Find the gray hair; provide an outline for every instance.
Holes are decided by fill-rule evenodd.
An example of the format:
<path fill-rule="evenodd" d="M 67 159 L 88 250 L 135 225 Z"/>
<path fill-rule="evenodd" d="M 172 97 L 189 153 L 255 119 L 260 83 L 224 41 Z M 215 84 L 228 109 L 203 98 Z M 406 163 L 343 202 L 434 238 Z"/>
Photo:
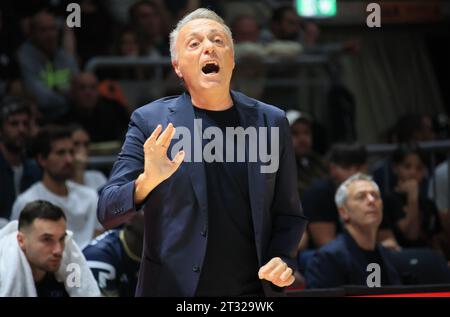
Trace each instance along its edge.
<path fill-rule="evenodd" d="M 373 181 L 372 177 L 366 174 L 362 173 L 356 173 L 350 177 L 340 185 L 335 195 L 335 202 L 338 208 L 342 208 L 344 205 L 348 197 L 348 189 L 350 185 L 356 181 L 364 180 L 365 181 L 369 181 L 379 192 L 379 188 L 377 184 Z"/>
<path fill-rule="evenodd" d="M 170 48 L 171 60 L 173 61 L 177 59 L 177 55 L 175 47 L 179 32 L 186 24 L 194 20 L 199 19 L 207 19 L 215 21 L 222 25 L 225 31 L 229 36 L 231 41 L 231 45 L 234 50 L 233 45 L 232 33 L 229 27 L 225 23 L 223 19 L 213 11 L 205 8 L 200 8 L 183 17 L 177 24 L 174 30 L 170 34 L 169 39 L 170 37 Z"/>

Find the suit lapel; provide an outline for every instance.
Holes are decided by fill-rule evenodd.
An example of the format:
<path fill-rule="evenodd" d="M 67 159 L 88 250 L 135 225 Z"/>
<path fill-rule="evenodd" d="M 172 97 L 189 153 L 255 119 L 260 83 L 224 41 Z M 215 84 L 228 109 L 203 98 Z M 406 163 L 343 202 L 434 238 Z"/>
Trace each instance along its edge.
<path fill-rule="evenodd" d="M 178 98 L 177 102 L 170 106 L 169 107 L 169 113 L 168 120 L 173 124 L 175 128 L 180 127 L 185 127 L 190 131 L 191 137 L 191 162 L 184 162 L 185 167 L 190 178 L 197 200 L 202 211 L 207 212 L 207 199 L 206 176 L 203 162 L 194 162 L 194 139 L 197 138 L 196 143 L 202 145 L 201 135 L 194 135 L 194 118 L 195 120 L 194 112 L 190 97 L 186 92 Z M 169 148 L 169 154 L 171 149 Z"/>
<path fill-rule="evenodd" d="M 264 175 L 260 171 L 261 163 L 258 156 L 257 162 L 248 162 L 248 179 L 250 204 L 256 244 L 259 259 L 261 264 L 262 258 L 262 229 L 264 202 L 264 188 L 265 184 L 264 179 Z M 252 127 L 258 128 L 263 122 L 262 118 L 260 118 L 255 104 L 255 101 L 241 94 L 232 91 L 231 94 L 238 113 L 241 126 L 245 129 Z M 245 146 L 246 159 L 249 159 L 249 145 L 246 141 Z"/>
<path fill-rule="evenodd" d="M 257 162 L 248 162 L 248 173 L 250 204 L 255 235 L 258 257 L 262 262 L 262 226 L 263 220 L 262 213 L 264 206 L 264 196 L 265 176 L 260 171 L 261 163 L 258 158 Z M 194 112 L 189 94 L 184 93 L 175 103 L 169 106 L 169 112 L 168 121 L 173 123 L 176 128 L 182 126 L 188 128 L 191 133 L 191 146 L 194 147 L 194 138 L 197 138 L 197 144 L 202 144 L 201 135 L 194 136 Z M 245 129 L 249 127 L 253 127 L 257 128 L 263 125 L 263 120 L 258 113 L 255 103 L 252 99 L 248 98 L 243 95 L 232 91 L 231 94 L 238 113 L 241 126 Z M 192 162 L 184 163 L 190 178 L 197 199 L 201 209 L 207 211 L 207 199 L 206 176 L 203 162 L 194 162 L 194 156 L 192 150 L 191 157 Z M 249 145 L 246 141 L 245 147 L 246 157 L 249 158 Z"/>

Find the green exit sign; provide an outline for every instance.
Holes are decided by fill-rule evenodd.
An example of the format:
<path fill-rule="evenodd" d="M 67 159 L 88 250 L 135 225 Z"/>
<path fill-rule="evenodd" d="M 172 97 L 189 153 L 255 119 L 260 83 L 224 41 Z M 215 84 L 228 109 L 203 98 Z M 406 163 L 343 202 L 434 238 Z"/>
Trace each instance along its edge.
<path fill-rule="evenodd" d="M 295 5 L 297 12 L 299 16 L 310 17 L 332 17 L 336 15 L 337 9 L 336 0 L 295 0 Z"/>

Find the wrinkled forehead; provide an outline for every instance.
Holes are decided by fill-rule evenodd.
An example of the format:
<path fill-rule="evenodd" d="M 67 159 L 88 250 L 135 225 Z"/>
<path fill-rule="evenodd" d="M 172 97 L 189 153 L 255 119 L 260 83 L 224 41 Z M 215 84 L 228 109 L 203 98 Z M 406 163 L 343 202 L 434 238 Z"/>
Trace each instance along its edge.
<path fill-rule="evenodd" d="M 350 184 L 348 188 L 349 194 L 350 195 L 356 195 L 361 192 L 372 192 L 374 191 L 378 193 L 379 191 L 377 187 L 370 181 L 366 180 L 356 180 Z"/>
<path fill-rule="evenodd" d="M 179 33 L 178 42 L 182 41 L 188 37 L 198 34 L 199 35 L 207 35 L 216 33 L 219 34 L 224 35 L 230 40 L 231 40 L 223 25 L 213 20 L 209 19 L 205 19 L 196 19 L 189 22 L 181 28 Z"/>

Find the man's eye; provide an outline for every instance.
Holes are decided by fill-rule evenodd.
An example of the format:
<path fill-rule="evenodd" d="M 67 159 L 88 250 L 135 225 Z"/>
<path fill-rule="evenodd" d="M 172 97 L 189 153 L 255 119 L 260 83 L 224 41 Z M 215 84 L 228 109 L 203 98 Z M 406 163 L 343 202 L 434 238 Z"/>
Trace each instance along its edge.
<path fill-rule="evenodd" d="M 222 39 L 218 38 L 217 38 L 213 41 L 218 44 L 223 44 L 223 43 Z"/>
<path fill-rule="evenodd" d="M 372 197 L 377 200 L 381 198 L 380 194 L 378 193 L 372 193 Z"/>
<path fill-rule="evenodd" d="M 199 42 L 191 42 L 189 45 L 189 47 L 194 48 L 198 46 L 199 44 Z"/>

